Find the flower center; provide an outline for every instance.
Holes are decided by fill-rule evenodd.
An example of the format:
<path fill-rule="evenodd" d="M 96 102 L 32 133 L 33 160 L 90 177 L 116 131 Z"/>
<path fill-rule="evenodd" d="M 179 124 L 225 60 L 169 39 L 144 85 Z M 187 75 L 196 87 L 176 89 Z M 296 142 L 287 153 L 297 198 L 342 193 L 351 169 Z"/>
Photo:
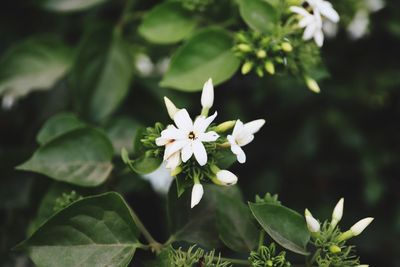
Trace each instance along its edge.
<path fill-rule="evenodd" d="M 188 136 L 189 139 L 194 140 L 196 137 L 194 132 L 192 131 L 191 131 Z"/>

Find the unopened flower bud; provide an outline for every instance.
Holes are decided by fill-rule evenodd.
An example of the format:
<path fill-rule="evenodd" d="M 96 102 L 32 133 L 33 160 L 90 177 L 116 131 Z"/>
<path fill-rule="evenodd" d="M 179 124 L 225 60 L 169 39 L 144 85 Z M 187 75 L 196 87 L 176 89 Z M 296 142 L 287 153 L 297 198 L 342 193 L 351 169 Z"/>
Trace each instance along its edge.
<path fill-rule="evenodd" d="M 252 48 L 247 44 L 240 44 L 237 46 L 240 51 L 244 52 L 248 52 L 252 51 Z"/>
<path fill-rule="evenodd" d="M 275 74 L 275 67 L 273 63 L 271 62 L 273 61 L 268 61 L 264 64 L 266 65 L 264 66 L 267 72 L 272 75 Z"/>
<path fill-rule="evenodd" d="M 175 115 L 179 110 L 174 104 L 171 100 L 166 97 L 164 97 L 164 101 L 166 106 L 169 117 L 173 120 Z"/>
<path fill-rule="evenodd" d="M 215 131 L 215 132 L 220 133 L 222 133 L 228 131 L 233 128 L 236 122 L 237 121 L 233 120 L 231 121 L 227 121 L 220 124 L 216 126 Z"/>
<path fill-rule="evenodd" d="M 203 88 L 201 98 L 201 104 L 204 110 L 205 109 L 209 109 L 212 107 L 214 100 L 214 89 L 211 77 L 204 85 Z"/>
<path fill-rule="evenodd" d="M 237 183 L 238 179 L 236 175 L 231 172 L 227 170 L 219 170 L 216 175 L 217 179 L 220 183 L 222 185 L 233 185 Z"/>
<path fill-rule="evenodd" d="M 335 254 L 341 252 L 341 248 L 339 246 L 335 245 L 331 245 L 329 248 L 329 250 L 330 252 Z"/>
<path fill-rule="evenodd" d="M 286 52 L 292 52 L 293 50 L 293 49 L 292 45 L 288 42 L 283 42 L 281 45 L 283 51 Z"/>
<path fill-rule="evenodd" d="M 308 88 L 315 93 L 320 93 L 320 88 L 318 84 L 315 80 L 308 76 L 305 77 L 305 82 Z"/>
<path fill-rule="evenodd" d="M 171 171 L 170 175 L 173 177 L 175 177 L 181 173 L 183 169 L 181 168 L 183 167 L 179 166 L 177 167 L 172 170 Z"/>
<path fill-rule="evenodd" d="M 344 198 L 341 198 L 335 207 L 332 214 L 331 227 L 334 228 L 342 218 L 343 214 Z"/>
<path fill-rule="evenodd" d="M 365 264 L 361 264 L 363 265 L 359 265 L 356 267 L 369 267 L 369 265 Z"/>
<path fill-rule="evenodd" d="M 365 218 L 359 221 L 350 228 L 351 233 L 352 231 L 353 236 L 357 236 L 361 234 L 365 229 L 374 219 L 375 218 L 369 217 L 367 218 Z"/>
<path fill-rule="evenodd" d="M 253 67 L 253 63 L 248 61 L 249 62 L 245 62 L 242 66 L 241 71 L 243 75 L 244 75 L 248 74 L 251 71 Z"/>
<path fill-rule="evenodd" d="M 311 233 L 316 233 L 320 231 L 320 223 L 312 216 L 311 212 L 307 209 L 305 211 L 305 216 L 308 228 Z"/>
<path fill-rule="evenodd" d="M 262 59 L 266 57 L 267 56 L 267 52 L 266 54 L 265 50 L 258 50 L 256 55 L 257 55 L 258 58 Z"/>
<path fill-rule="evenodd" d="M 191 208 L 192 208 L 198 204 L 202 198 L 204 191 L 203 186 L 199 183 L 195 183 L 192 189 L 191 200 Z"/>

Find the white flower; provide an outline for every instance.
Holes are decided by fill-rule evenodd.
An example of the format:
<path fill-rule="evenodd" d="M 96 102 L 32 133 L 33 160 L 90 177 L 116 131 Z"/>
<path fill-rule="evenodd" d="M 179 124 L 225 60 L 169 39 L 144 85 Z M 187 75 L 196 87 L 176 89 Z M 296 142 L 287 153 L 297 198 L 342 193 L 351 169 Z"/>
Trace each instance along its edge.
<path fill-rule="evenodd" d="M 333 211 L 332 216 L 331 227 L 335 227 L 340 220 L 342 219 L 343 213 L 344 202 L 344 198 L 341 198 L 335 207 Z"/>
<path fill-rule="evenodd" d="M 173 120 L 175 115 L 180 109 L 178 109 L 170 99 L 166 97 L 164 97 L 164 101 L 167 109 L 167 111 L 171 119 Z"/>
<path fill-rule="evenodd" d="M 242 148 L 240 148 L 250 143 L 254 138 L 254 134 L 260 130 L 265 123 L 265 119 L 258 119 L 245 124 L 244 124 L 239 120 L 237 120 L 235 126 L 233 130 L 232 135 L 228 135 L 227 138 L 231 146 L 231 150 L 237 157 L 238 162 L 243 163 L 246 161 L 246 156 Z"/>
<path fill-rule="evenodd" d="M 192 208 L 198 204 L 202 198 L 204 191 L 203 186 L 199 183 L 195 183 L 192 189 L 191 200 L 191 208 Z"/>
<path fill-rule="evenodd" d="M 365 218 L 359 221 L 350 228 L 350 230 L 353 235 L 353 236 L 357 236 L 361 234 L 365 229 L 374 219 L 375 218 L 367 217 L 369 218 Z"/>
<path fill-rule="evenodd" d="M 356 40 L 361 38 L 368 32 L 369 20 L 369 15 L 367 10 L 358 10 L 354 17 L 350 23 L 347 28 L 348 33 L 353 40 Z"/>
<path fill-rule="evenodd" d="M 213 106 L 214 98 L 214 89 L 211 77 L 204 85 L 203 88 L 201 98 L 201 104 L 204 110 L 205 109 L 209 109 Z"/>
<path fill-rule="evenodd" d="M 308 12 L 306 9 L 299 7 L 293 6 L 289 9 L 293 12 L 298 14 L 302 16 L 302 18 L 299 22 L 299 27 L 304 28 L 305 28 L 303 35 L 303 39 L 307 41 L 313 38 L 316 43 L 319 47 L 322 47 L 324 41 L 324 37 L 322 29 L 322 19 L 320 14 L 317 10 L 313 14 Z"/>
<path fill-rule="evenodd" d="M 305 217 L 307 225 L 307 227 L 311 233 L 316 233 L 320 231 L 320 223 L 312 216 L 311 212 L 307 209 L 305 211 Z"/>
<path fill-rule="evenodd" d="M 320 47 L 322 46 L 324 41 L 323 26 L 323 17 L 336 24 L 340 19 L 339 15 L 333 8 L 332 4 L 327 1 L 321 0 L 308 0 L 306 1 L 309 5 L 310 11 L 306 8 L 299 7 L 295 6 L 290 7 L 291 11 L 301 16 L 302 17 L 299 22 L 299 27 L 305 28 L 303 35 L 303 40 L 309 40 L 313 38 L 317 45 Z"/>
<path fill-rule="evenodd" d="M 237 183 L 238 179 L 236 175 L 231 172 L 227 170 L 221 170 L 217 172 L 216 176 L 218 181 L 223 185 L 233 185 Z"/>
<path fill-rule="evenodd" d="M 153 73 L 154 69 L 154 65 L 149 56 L 145 54 L 138 54 L 135 61 L 135 66 L 141 76 L 146 77 L 150 76 Z"/>
<path fill-rule="evenodd" d="M 168 126 L 167 129 L 163 130 L 160 137 L 156 139 L 156 144 L 159 146 L 166 145 L 164 156 L 164 160 L 168 160 L 172 155 L 180 151 L 182 161 L 186 162 L 194 155 L 200 166 L 204 166 L 207 162 L 207 152 L 202 142 L 212 142 L 218 139 L 219 135 L 215 131 L 205 132 L 217 115 L 217 111 L 213 115 L 207 118 L 203 116 L 198 116 L 194 123 L 193 123 L 186 109 L 182 109 L 174 115 L 174 120 L 176 127 L 172 125 Z"/>

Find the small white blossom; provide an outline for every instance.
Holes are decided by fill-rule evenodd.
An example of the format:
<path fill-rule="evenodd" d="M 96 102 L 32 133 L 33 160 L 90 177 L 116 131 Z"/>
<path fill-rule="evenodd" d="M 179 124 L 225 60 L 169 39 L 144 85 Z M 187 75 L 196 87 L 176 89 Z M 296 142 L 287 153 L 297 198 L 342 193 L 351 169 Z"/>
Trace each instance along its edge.
<path fill-rule="evenodd" d="M 208 159 L 206 150 L 202 142 L 215 142 L 219 136 L 215 131 L 206 132 L 208 127 L 216 117 L 217 113 L 207 118 L 204 116 L 197 117 L 194 124 L 186 109 L 182 109 L 174 115 L 174 120 L 176 127 L 173 125 L 168 126 L 167 129 L 163 130 L 160 137 L 156 139 L 156 145 L 161 146 L 166 145 L 164 156 L 164 160 L 168 160 L 172 155 L 180 151 L 182 161 L 186 162 L 194 155 L 200 166 L 204 166 L 207 162 Z"/>
<path fill-rule="evenodd" d="M 170 99 L 166 97 L 164 97 L 164 101 L 167 109 L 167 111 L 171 119 L 173 120 L 175 115 L 180 109 L 178 109 Z"/>
<path fill-rule="evenodd" d="M 149 56 L 145 54 L 138 54 L 135 61 L 135 66 L 141 76 L 146 77 L 150 76 L 153 73 L 154 69 L 154 65 Z"/>
<path fill-rule="evenodd" d="M 338 22 L 340 18 L 338 13 L 334 10 L 332 4 L 327 1 L 321 0 L 307 0 L 310 10 L 306 8 L 295 6 L 291 6 L 290 9 L 292 12 L 297 14 L 301 16 L 299 23 L 299 27 L 304 28 L 303 39 L 305 40 L 309 40 L 313 38 L 316 43 L 319 47 L 322 47 L 324 40 L 323 27 L 324 23 L 323 19 L 326 19 L 334 23 Z"/>
<path fill-rule="evenodd" d="M 218 181 L 223 185 L 233 185 L 237 183 L 238 179 L 236 175 L 231 172 L 227 170 L 221 170 L 217 172 L 216 176 Z"/>
<path fill-rule="evenodd" d="M 204 85 L 203 88 L 201 98 L 201 104 L 204 110 L 205 109 L 209 109 L 213 106 L 214 98 L 214 89 L 211 77 Z"/>
<path fill-rule="evenodd" d="M 316 233 L 320 231 L 320 223 L 312 216 L 311 212 L 307 209 L 305 211 L 305 217 L 307 225 L 307 227 L 311 233 Z"/>
<path fill-rule="evenodd" d="M 367 217 L 369 218 L 365 218 L 359 221 L 350 228 L 350 230 L 353 235 L 353 236 L 357 236 L 361 234 L 365 229 L 374 219 L 375 218 Z"/>
<path fill-rule="evenodd" d="M 153 189 L 158 193 L 162 195 L 166 195 L 167 194 L 173 179 L 169 173 L 169 172 L 166 167 L 167 163 L 162 163 L 159 168 L 153 172 L 142 176 L 145 180 L 149 181 Z"/>
<path fill-rule="evenodd" d="M 342 219 L 343 215 L 344 202 L 344 198 L 341 198 L 335 207 L 333 211 L 332 216 L 331 226 L 334 227 L 336 226 L 338 222 Z"/>
<path fill-rule="evenodd" d="M 199 183 L 195 183 L 192 189 L 191 200 L 191 208 L 192 208 L 198 204 L 202 198 L 204 191 L 203 186 Z"/>
<path fill-rule="evenodd" d="M 350 23 L 347 28 L 348 33 L 353 40 L 356 40 L 361 38 L 365 35 L 366 35 L 368 31 L 369 22 L 369 15 L 367 10 L 358 10 Z"/>
<path fill-rule="evenodd" d="M 232 135 L 228 135 L 227 138 L 231 146 L 231 150 L 237 157 L 238 163 L 244 163 L 246 160 L 246 156 L 242 148 L 240 148 L 250 143 L 254 138 L 254 134 L 260 130 L 265 123 L 265 119 L 258 119 L 244 124 L 239 120 L 237 120 L 235 126 L 233 130 Z"/>

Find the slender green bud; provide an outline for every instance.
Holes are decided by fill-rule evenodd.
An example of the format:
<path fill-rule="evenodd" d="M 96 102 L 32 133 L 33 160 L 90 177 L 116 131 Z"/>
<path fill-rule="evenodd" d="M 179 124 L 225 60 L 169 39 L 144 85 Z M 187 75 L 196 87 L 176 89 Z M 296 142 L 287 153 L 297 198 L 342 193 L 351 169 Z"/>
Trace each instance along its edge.
<path fill-rule="evenodd" d="M 237 46 L 240 51 L 244 52 L 248 52 L 252 51 L 252 48 L 247 44 L 242 44 L 244 43 L 240 44 Z"/>
<path fill-rule="evenodd" d="M 266 57 L 267 55 L 267 54 L 265 50 L 258 50 L 256 54 L 258 58 L 262 59 Z"/>
<path fill-rule="evenodd" d="M 261 78 L 262 77 L 264 76 L 264 73 L 262 68 L 261 67 L 257 67 L 256 70 L 257 75 Z"/>
<path fill-rule="evenodd" d="M 354 237 L 354 235 L 352 231 L 350 230 L 349 230 L 345 232 L 340 235 L 339 234 L 338 240 L 339 242 L 347 240 L 353 237 Z"/>
<path fill-rule="evenodd" d="M 315 93 L 320 93 L 320 88 L 317 82 L 312 78 L 308 76 L 305 76 L 305 82 L 308 88 Z"/>
<path fill-rule="evenodd" d="M 216 131 L 214 132 L 221 133 L 225 132 L 233 128 L 236 122 L 237 121 L 233 120 L 231 121 L 227 121 L 220 124 L 216 126 L 215 130 Z"/>
<path fill-rule="evenodd" d="M 253 63 L 248 61 L 246 62 L 242 65 L 241 71 L 243 75 L 245 75 L 249 73 L 252 69 L 253 67 Z"/>
<path fill-rule="evenodd" d="M 292 45 L 288 42 L 283 42 L 281 45 L 283 51 L 286 52 L 292 52 L 293 50 L 293 49 Z"/>
<path fill-rule="evenodd" d="M 179 166 L 177 167 L 171 171 L 170 175 L 173 177 L 175 177 L 181 173 L 183 169 L 181 168 L 183 167 Z"/>
<path fill-rule="evenodd" d="M 273 63 L 271 62 L 273 61 L 267 61 L 265 64 L 265 68 L 266 70 L 269 74 L 274 75 L 275 73 L 275 67 Z"/>
<path fill-rule="evenodd" d="M 331 245 L 329 248 L 329 250 L 330 252 L 335 254 L 341 252 L 341 248 L 339 246 L 335 245 Z"/>

